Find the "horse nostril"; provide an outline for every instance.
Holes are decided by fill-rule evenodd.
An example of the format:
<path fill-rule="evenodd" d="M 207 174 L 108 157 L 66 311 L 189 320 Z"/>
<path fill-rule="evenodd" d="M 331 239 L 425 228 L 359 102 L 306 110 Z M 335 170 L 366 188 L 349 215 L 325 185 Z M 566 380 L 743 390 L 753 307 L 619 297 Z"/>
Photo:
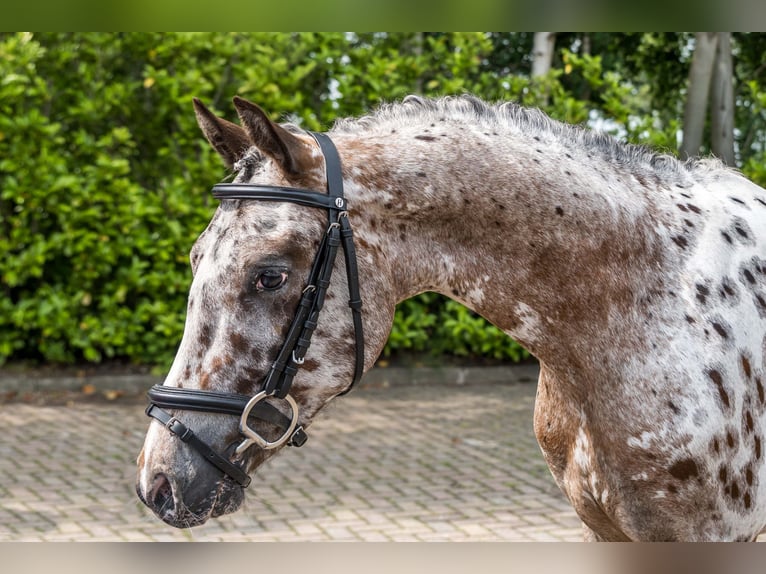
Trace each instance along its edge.
<path fill-rule="evenodd" d="M 152 489 L 149 495 L 148 499 L 151 506 L 156 513 L 160 515 L 172 512 L 174 508 L 173 490 L 169 480 L 165 474 L 160 473 L 155 476 Z"/>

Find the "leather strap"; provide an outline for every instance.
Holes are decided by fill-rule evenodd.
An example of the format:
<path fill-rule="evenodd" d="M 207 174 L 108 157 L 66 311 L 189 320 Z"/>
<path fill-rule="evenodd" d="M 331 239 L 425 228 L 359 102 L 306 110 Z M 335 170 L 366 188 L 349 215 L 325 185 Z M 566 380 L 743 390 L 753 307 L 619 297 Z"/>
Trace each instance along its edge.
<path fill-rule="evenodd" d="M 151 403 L 163 408 L 195 411 L 200 412 L 212 412 L 240 416 L 245 409 L 251 398 L 247 395 L 171 387 L 160 385 L 153 385 L 146 394 Z M 251 409 L 249 418 L 259 420 L 273 424 L 283 432 L 290 427 L 292 420 L 271 404 L 266 402 L 259 402 Z M 306 433 L 302 426 L 298 426 L 294 431 L 289 442 L 290 446 L 301 447 L 308 439 Z"/>
<path fill-rule="evenodd" d="M 356 255 L 343 187 L 342 170 L 339 155 L 332 141 L 326 134 L 310 132 L 319 145 L 325 158 L 327 186 L 327 194 L 292 187 L 221 183 L 213 186 L 213 196 L 219 199 L 250 199 L 270 201 L 286 201 L 309 207 L 326 209 L 328 213 L 328 229 L 322 240 L 310 272 L 308 284 L 304 291 L 285 340 L 263 383 L 263 391 L 277 398 L 286 397 L 308 349 L 321 312 L 330 283 L 338 248 L 343 247 L 351 312 L 355 336 L 355 366 L 352 382 L 340 395 L 347 394 L 361 377 L 364 365 L 364 339 L 361 311 L 362 303 L 359 286 Z M 245 488 L 251 480 L 244 471 L 217 453 L 182 423 L 161 408 L 223 413 L 241 416 L 251 398 L 243 395 L 169 387 L 156 385 L 148 392 L 150 404 L 145 413 L 158 420 L 183 441 L 189 444 L 212 464 Z M 249 415 L 287 429 L 293 422 L 266 401 L 255 405 Z M 300 446 L 308 439 L 302 427 L 297 427 L 291 436 L 289 445 Z"/>
<path fill-rule="evenodd" d="M 221 183 L 213 185 L 212 194 L 216 199 L 255 199 L 267 201 L 286 201 L 310 207 L 326 209 L 334 209 L 338 208 L 333 198 L 325 194 L 297 188 L 278 186 L 263 186 L 247 184 Z M 345 209 L 345 199 L 343 205 L 340 209 Z"/>
<path fill-rule="evenodd" d="M 351 309 L 355 335 L 355 369 L 351 384 L 343 391 L 339 395 L 347 394 L 361 378 L 364 366 L 364 338 L 361 312 L 362 302 L 359 286 L 358 273 L 358 268 L 352 230 L 345 207 L 337 211 L 337 216 L 334 210 L 330 210 L 331 223 L 336 220 L 340 225 L 340 235 L 345 259 L 349 297 L 349 305 Z M 310 132 L 320 146 L 325 159 L 328 196 L 343 199 L 343 185 L 342 168 L 337 149 L 328 135 L 316 132 Z M 335 200 L 332 205 L 338 205 Z"/>
<path fill-rule="evenodd" d="M 187 410 L 201 412 L 210 412 L 240 416 L 250 399 L 247 395 L 171 387 L 160 385 L 153 385 L 147 393 L 150 402 L 162 408 Z M 287 429 L 292 421 L 274 406 L 265 402 L 259 402 L 251 411 L 251 417 L 271 423 L 282 429 Z"/>
<path fill-rule="evenodd" d="M 180 440 L 188 444 L 196 450 L 209 462 L 235 481 L 245 489 L 250 483 L 251 479 L 246 472 L 219 454 L 211 447 L 206 443 L 200 439 L 180 421 L 151 402 L 145 411 L 147 415 L 156 419 L 172 433 L 177 436 Z"/>
<path fill-rule="evenodd" d="M 362 307 L 362 302 L 358 280 L 358 269 L 352 229 L 346 215 L 340 218 L 341 230 L 341 236 L 348 279 L 349 302 L 348 304 L 351 309 L 356 342 L 355 347 L 355 369 L 351 385 L 341 392 L 339 396 L 347 394 L 362 377 L 365 358 L 364 353 L 364 335 L 361 311 Z"/>

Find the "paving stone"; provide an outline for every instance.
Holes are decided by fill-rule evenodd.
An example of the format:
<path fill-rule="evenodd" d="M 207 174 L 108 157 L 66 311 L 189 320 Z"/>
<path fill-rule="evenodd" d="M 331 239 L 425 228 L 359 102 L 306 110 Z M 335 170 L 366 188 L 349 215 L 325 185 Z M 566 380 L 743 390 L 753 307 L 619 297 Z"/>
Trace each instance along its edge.
<path fill-rule="evenodd" d="M 311 426 L 307 446 L 282 453 L 258 471 L 259 486 L 238 513 L 212 520 L 199 528 L 180 530 L 163 524 L 135 498 L 135 460 L 148 424 L 142 406 L 133 402 L 60 406 L 0 405 L 0 541 L 44 540 L 153 541 L 293 541 L 351 540 L 380 541 L 516 541 L 535 540 L 580 541 L 581 524 L 548 472 L 531 429 L 535 384 L 475 384 L 468 385 L 395 385 L 377 388 L 363 387 L 341 400 Z"/>

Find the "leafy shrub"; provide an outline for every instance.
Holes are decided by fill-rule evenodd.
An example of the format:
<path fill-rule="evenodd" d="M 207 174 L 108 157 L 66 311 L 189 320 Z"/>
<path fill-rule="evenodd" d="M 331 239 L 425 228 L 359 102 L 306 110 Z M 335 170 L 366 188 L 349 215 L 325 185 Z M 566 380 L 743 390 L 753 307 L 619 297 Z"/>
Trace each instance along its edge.
<path fill-rule="evenodd" d="M 221 114 L 231 116 L 230 98 L 238 93 L 311 129 L 326 129 L 335 117 L 363 114 L 379 101 L 392 100 L 414 92 L 429 95 L 472 92 L 489 100 L 514 99 L 526 105 L 541 105 L 556 118 L 576 123 L 588 121 L 594 113 L 615 130 L 635 141 L 674 146 L 678 123 L 658 121 L 649 111 L 645 88 L 605 69 L 600 57 L 563 52 L 564 66 L 533 82 L 523 73 L 502 74 L 493 69 L 493 51 L 502 44 L 481 33 L 371 34 L 70 33 L 21 34 L 1 33 L 0 38 L 0 252 L 0 361 L 27 359 L 62 362 L 97 361 L 114 358 L 167 367 L 181 338 L 190 276 L 188 250 L 215 210 L 207 188 L 225 175 L 219 159 L 201 137 L 189 102 L 196 95 Z M 436 294 L 425 294 L 400 304 L 386 354 L 408 351 L 491 357 L 515 361 L 526 357 L 525 352 L 496 328 L 458 304 Z M 744 166 L 765 181 L 760 155 Z M 748 101 L 763 108 L 763 95 L 754 82 Z M 569 85 L 586 86 L 591 98 L 573 98 Z"/>
<path fill-rule="evenodd" d="M 237 92 L 257 101 L 266 109 L 288 114 L 311 129 L 323 129 L 334 117 L 366 112 L 375 99 L 391 99 L 416 90 L 422 78 L 428 76 L 426 92 L 461 91 L 478 72 L 479 55 L 490 47 L 485 37 L 477 34 L 412 37 L 427 47 L 394 57 L 405 37 L 401 35 L 287 34 L 0 34 L 0 247 L 5 255 L 0 262 L 3 296 L 0 300 L 0 360 L 29 359 L 60 362 L 99 361 L 111 358 L 168 366 L 182 333 L 190 273 L 186 257 L 193 242 L 214 212 L 206 188 L 224 175 L 220 162 L 200 135 L 189 103 L 192 95 L 200 97 L 214 109 L 231 115 L 230 100 Z M 406 321 L 423 323 L 421 330 L 436 319 L 415 314 Z M 342 98 L 331 98 L 331 90 L 344 94 Z"/>
<path fill-rule="evenodd" d="M 428 354 L 436 356 L 451 355 L 462 357 L 481 357 L 518 362 L 530 357 L 529 353 L 499 329 L 462 305 L 435 293 L 425 293 L 400 303 L 395 316 L 393 328 L 383 355 L 391 356 L 403 351 Z"/>

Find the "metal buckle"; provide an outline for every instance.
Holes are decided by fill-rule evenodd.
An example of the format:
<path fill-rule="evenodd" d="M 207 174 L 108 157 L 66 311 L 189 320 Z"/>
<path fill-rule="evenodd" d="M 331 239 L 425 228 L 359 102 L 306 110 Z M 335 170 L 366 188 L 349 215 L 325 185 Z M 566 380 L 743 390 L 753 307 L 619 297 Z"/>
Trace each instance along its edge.
<path fill-rule="evenodd" d="M 295 350 L 293 350 L 292 353 L 292 360 L 295 364 L 299 365 L 303 365 L 305 361 L 305 357 L 298 358 L 295 354 Z"/>
<path fill-rule="evenodd" d="M 292 446 L 298 448 L 302 446 L 308 440 L 308 436 L 306 435 L 305 431 L 302 426 L 298 426 L 295 430 L 288 443 L 288 446 Z"/>
<path fill-rule="evenodd" d="M 281 446 L 290 440 L 297 425 L 298 417 L 298 406 L 296 402 L 289 394 L 285 396 L 284 400 L 289 404 L 292 414 L 291 422 L 288 428 L 281 437 L 274 441 L 269 441 L 261 436 L 247 425 L 248 418 L 252 409 L 260 402 L 272 395 L 265 391 L 261 391 L 252 397 L 245 407 L 241 415 L 239 425 L 240 433 L 246 437 L 235 449 L 235 454 L 240 455 L 252 445 L 255 444 L 265 450 L 270 450 Z"/>

